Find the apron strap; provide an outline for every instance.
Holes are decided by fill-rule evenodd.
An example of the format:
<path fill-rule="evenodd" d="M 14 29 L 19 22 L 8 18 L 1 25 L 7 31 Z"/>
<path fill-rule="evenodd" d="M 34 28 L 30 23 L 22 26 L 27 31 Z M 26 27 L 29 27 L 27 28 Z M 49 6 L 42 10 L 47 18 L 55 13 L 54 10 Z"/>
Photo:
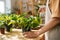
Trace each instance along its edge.
<path fill-rule="evenodd" d="M 47 0 L 48 4 L 47 2 L 48 8 L 50 4 L 51 6 L 50 1 L 51 0 Z M 52 15 L 52 12 L 50 8 L 49 9 Z"/>

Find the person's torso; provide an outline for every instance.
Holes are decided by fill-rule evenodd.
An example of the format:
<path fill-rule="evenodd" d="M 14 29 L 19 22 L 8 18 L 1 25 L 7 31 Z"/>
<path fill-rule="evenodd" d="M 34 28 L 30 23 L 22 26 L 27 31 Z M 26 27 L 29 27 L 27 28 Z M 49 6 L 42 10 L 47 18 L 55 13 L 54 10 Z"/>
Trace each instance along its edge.
<path fill-rule="evenodd" d="M 56 25 L 56 27 L 51 30 L 45 33 L 47 34 L 45 34 L 46 40 L 60 40 L 60 23 Z M 46 9 L 46 13 L 45 24 L 51 19 L 51 14 L 52 14 L 48 5 L 49 4 L 49 0 L 47 0 Z"/>

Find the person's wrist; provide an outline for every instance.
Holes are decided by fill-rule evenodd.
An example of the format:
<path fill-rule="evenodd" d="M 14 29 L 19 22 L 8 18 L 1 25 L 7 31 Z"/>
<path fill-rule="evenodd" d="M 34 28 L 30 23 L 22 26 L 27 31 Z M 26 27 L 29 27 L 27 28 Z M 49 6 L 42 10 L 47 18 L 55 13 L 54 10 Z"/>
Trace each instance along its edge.
<path fill-rule="evenodd" d="M 39 35 L 41 35 L 41 29 L 38 30 Z"/>

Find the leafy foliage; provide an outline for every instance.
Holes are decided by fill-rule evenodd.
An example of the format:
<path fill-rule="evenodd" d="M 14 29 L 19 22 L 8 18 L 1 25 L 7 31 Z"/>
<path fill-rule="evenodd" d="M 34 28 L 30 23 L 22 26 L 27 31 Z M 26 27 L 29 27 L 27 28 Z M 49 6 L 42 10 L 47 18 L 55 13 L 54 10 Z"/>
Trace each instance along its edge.
<path fill-rule="evenodd" d="M 0 17 L 0 26 L 5 25 L 3 24 L 7 24 L 9 28 L 10 26 L 9 25 L 13 25 L 17 26 L 16 25 L 19 27 L 23 27 L 27 29 L 28 30 L 30 28 L 37 28 L 35 27 L 39 26 L 40 22 L 40 18 L 41 20 L 40 16 L 32 16 L 32 15 L 28 17 L 25 17 L 28 15 L 25 13 L 21 15 L 11 14 L 9 15 L 5 14 L 1 14 Z"/>

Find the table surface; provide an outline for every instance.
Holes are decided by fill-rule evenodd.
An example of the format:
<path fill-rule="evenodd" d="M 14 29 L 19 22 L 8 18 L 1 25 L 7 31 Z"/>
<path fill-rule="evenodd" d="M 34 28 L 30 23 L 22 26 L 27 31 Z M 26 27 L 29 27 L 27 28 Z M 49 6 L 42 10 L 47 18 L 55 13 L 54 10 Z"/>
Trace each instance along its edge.
<path fill-rule="evenodd" d="M 43 35 L 43 34 L 36 38 L 31 38 L 33 39 L 26 38 L 24 37 L 21 29 L 13 29 L 13 31 L 11 32 L 5 32 L 4 36 L 3 34 L 0 34 L 0 40 L 40 40 L 40 39 Z"/>

